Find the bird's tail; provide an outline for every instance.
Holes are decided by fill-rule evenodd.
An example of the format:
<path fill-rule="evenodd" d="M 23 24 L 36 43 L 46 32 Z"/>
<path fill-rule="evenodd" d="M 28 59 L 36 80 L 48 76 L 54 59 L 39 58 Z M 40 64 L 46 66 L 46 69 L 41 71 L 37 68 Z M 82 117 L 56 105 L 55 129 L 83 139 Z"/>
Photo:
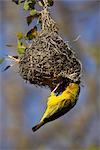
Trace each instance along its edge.
<path fill-rule="evenodd" d="M 44 125 L 44 121 L 40 121 L 37 125 L 32 128 L 33 132 L 37 131 L 40 127 Z"/>

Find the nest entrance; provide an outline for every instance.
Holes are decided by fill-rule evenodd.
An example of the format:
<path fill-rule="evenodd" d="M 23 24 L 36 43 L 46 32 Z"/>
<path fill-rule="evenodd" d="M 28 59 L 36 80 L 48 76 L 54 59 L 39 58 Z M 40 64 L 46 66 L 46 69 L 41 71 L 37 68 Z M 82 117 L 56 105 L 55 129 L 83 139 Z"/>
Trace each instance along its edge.
<path fill-rule="evenodd" d="M 24 55 L 20 57 L 19 67 L 19 71 L 21 75 L 24 79 L 29 81 L 30 83 L 35 84 L 41 86 L 49 86 L 51 90 L 52 89 L 63 79 L 61 78 L 69 79 L 75 82 L 80 80 L 81 72 L 81 64 L 79 60 L 76 57 L 73 51 L 69 46 L 68 43 L 64 42 L 62 38 L 60 36 L 58 32 L 58 28 L 55 22 L 51 17 L 49 11 L 46 9 L 44 9 L 41 13 L 42 26 L 42 30 L 41 31 L 36 38 L 33 39 L 31 47 L 26 49 Z"/>

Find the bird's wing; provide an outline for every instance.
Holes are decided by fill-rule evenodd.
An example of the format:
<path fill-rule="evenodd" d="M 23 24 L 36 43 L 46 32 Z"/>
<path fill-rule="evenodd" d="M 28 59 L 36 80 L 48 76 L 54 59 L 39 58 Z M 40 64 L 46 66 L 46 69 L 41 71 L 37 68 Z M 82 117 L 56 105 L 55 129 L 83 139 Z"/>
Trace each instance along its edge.
<path fill-rule="evenodd" d="M 66 101 L 65 99 L 61 101 L 55 105 L 50 106 L 50 108 L 48 105 L 48 107 L 41 120 L 41 121 L 46 120 L 48 121 L 46 122 L 54 120 L 57 118 L 58 118 L 63 115 L 68 111 L 70 110 L 71 106 L 71 100 L 70 99 Z"/>

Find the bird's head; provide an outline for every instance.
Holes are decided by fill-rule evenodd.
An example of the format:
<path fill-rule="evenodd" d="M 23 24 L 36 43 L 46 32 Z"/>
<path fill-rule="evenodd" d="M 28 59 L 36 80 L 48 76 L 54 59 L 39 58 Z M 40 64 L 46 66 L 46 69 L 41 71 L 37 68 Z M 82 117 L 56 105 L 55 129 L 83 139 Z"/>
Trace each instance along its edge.
<path fill-rule="evenodd" d="M 77 83 L 70 83 L 68 87 L 67 88 L 71 91 L 77 91 L 78 90 L 80 86 L 79 85 L 81 84 Z"/>

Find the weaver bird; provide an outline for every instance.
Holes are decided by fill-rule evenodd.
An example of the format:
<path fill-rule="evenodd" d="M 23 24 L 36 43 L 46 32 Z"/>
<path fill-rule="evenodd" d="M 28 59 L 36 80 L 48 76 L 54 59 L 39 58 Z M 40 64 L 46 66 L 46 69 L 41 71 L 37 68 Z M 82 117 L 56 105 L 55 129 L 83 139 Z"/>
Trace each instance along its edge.
<path fill-rule="evenodd" d="M 69 83 L 69 84 L 62 93 L 63 94 L 57 95 L 56 95 L 54 91 L 56 90 L 57 90 L 58 87 L 53 91 L 51 92 L 51 96 L 48 98 L 47 107 L 45 112 L 42 118 L 38 124 L 32 128 L 33 132 L 34 132 L 40 128 L 42 126 L 48 122 L 52 121 L 60 117 L 66 113 L 72 108 L 74 107 L 77 101 L 79 95 L 80 89 L 80 82 L 75 82 L 77 83 Z"/>

